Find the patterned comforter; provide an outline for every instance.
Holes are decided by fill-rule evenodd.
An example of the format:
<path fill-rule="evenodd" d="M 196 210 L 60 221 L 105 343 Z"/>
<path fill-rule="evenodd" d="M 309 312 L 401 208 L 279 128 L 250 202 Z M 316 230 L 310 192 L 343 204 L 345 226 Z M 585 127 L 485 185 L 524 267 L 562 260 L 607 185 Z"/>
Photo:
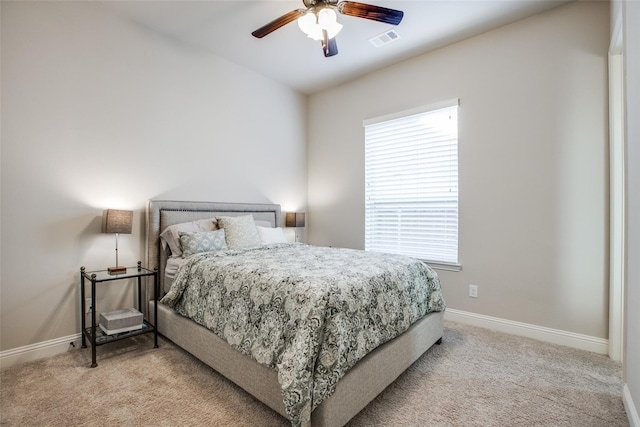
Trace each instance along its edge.
<path fill-rule="evenodd" d="M 407 257 L 348 249 L 317 247 L 300 244 L 275 244 L 252 249 L 201 253 L 188 257 L 178 271 L 170 291 L 161 301 L 181 314 L 208 328 L 241 352 L 261 363 L 277 369 L 285 406 L 293 425 L 309 425 L 312 410 L 333 392 L 338 381 L 358 361 L 375 348 L 401 334 L 428 312 L 444 310 L 445 306 L 437 274 L 424 263 Z"/>

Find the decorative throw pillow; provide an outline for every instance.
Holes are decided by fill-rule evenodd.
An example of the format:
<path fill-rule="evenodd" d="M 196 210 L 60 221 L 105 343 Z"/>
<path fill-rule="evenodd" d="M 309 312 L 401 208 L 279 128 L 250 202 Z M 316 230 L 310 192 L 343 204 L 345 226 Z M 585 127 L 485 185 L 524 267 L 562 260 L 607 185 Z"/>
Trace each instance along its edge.
<path fill-rule="evenodd" d="M 182 252 L 179 232 L 193 232 L 212 231 L 217 229 L 217 226 L 215 218 L 208 218 L 210 219 L 205 219 L 176 224 L 167 227 L 160 235 L 161 242 L 164 250 L 168 246 L 171 252 L 171 257 L 182 257 Z"/>
<path fill-rule="evenodd" d="M 183 257 L 186 257 L 197 253 L 222 250 L 228 249 L 225 239 L 225 231 L 222 229 L 219 230 L 202 232 L 179 232 L 182 249 Z"/>
<path fill-rule="evenodd" d="M 218 225 L 221 228 L 225 230 L 226 242 L 229 249 L 235 249 L 250 248 L 260 246 L 261 242 L 252 215 L 243 215 L 245 216 L 231 217 L 217 217 Z"/>
<path fill-rule="evenodd" d="M 275 228 L 267 227 L 256 226 L 262 245 L 280 243 L 288 243 L 283 231 L 280 227 Z"/>

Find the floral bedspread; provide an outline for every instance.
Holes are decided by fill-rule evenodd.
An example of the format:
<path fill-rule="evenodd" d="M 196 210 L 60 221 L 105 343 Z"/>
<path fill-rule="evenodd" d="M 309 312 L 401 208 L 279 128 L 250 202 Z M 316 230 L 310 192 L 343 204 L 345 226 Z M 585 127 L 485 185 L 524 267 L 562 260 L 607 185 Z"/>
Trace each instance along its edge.
<path fill-rule="evenodd" d="M 311 411 L 333 392 L 338 381 L 354 364 L 375 348 L 407 330 L 412 323 L 431 311 L 444 311 L 445 305 L 437 274 L 422 262 L 406 257 L 347 249 L 318 247 L 301 244 L 275 244 L 252 249 L 201 253 L 189 257 L 179 269 L 169 292 L 160 302 L 172 307 L 179 313 L 210 329 L 238 350 L 261 363 L 277 369 L 285 407 L 294 426 L 310 424 Z"/>

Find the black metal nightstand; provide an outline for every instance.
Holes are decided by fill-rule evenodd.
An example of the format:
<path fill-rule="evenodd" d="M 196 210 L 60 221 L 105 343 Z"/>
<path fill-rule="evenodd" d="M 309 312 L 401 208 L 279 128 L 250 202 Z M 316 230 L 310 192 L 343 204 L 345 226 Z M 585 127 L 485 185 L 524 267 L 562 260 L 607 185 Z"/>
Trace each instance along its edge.
<path fill-rule="evenodd" d="M 81 286 L 81 319 L 82 329 L 81 338 L 82 348 L 86 348 L 86 339 L 88 338 L 92 348 L 92 368 L 97 366 L 96 359 L 96 347 L 100 345 L 106 344 L 134 336 L 152 332 L 154 333 L 154 348 L 158 348 L 157 318 L 158 278 L 158 274 L 157 270 L 151 270 L 141 267 L 141 262 L 138 261 L 138 267 L 129 267 L 123 272 L 119 274 L 110 274 L 107 270 L 93 271 L 87 272 L 83 266 L 80 270 Z M 142 277 L 153 276 L 154 302 L 154 324 L 150 323 L 148 319 L 143 319 L 142 328 L 137 330 L 108 335 L 98 328 L 96 322 L 96 284 L 125 279 L 137 278 L 138 294 L 138 310 L 142 313 L 142 295 L 141 291 L 142 283 Z M 86 327 L 85 283 L 85 279 L 91 282 L 91 327 Z"/>

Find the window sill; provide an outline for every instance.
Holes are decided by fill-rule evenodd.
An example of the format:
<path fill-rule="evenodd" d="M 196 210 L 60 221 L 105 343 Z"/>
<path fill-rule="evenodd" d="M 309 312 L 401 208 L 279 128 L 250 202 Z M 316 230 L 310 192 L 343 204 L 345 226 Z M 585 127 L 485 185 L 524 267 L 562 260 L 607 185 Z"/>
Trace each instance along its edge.
<path fill-rule="evenodd" d="M 446 263 L 430 261 L 426 260 L 421 260 L 424 262 L 432 268 L 436 270 L 441 270 L 458 272 L 462 270 L 462 266 L 460 264 Z"/>

